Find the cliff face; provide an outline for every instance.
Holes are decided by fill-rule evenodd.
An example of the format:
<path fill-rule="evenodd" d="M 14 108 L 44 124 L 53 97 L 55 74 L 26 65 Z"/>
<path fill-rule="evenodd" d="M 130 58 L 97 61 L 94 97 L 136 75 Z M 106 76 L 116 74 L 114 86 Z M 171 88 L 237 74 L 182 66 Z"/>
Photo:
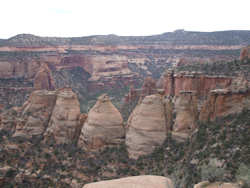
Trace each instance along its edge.
<path fill-rule="evenodd" d="M 32 35 L 18 35 L 6 40 L 1 40 L 0 45 L 0 89 L 13 87 L 17 90 L 27 91 L 18 97 L 1 90 L 0 95 L 6 96 L 6 100 L 0 103 L 6 108 L 17 105 L 21 106 L 27 95 L 31 93 L 30 88 L 37 89 L 48 89 L 68 87 L 72 87 L 77 94 L 81 103 L 81 110 L 86 112 L 86 106 L 81 102 L 87 99 L 93 99 L 93 96 L 101 95 L 99 91 L 114 95 L 113 97 L 122 96 L 128 88 L 132 85 L 136 87 L 140 86 L 145 78 L 150 76 L 157 80 L 164 70 L 169 67 L 177 66 L 186 62 L 211 62 L 221 60 L 227 61 L 237 58 L 239 49 L 242 48 L 242 41 L 247 42 L 246 36 L 248 36 L 249 32 L 234 31 L 210 33 L 188 32 L 184 31 L 146 37 L 123 37 L 110 35 L 106 36 L 97 36 L 73 38 L 60 38 L 40 37 Z M 214 84 L 212 78 L 201 81 L 197 81 L 199 86 L 192 86 L 191 83 L 182 83 L 183 78 L 176 77 L 177 89 L 176 93 L 183 89 L 194 90 L 194 87 L 206 87 Z M 230 40 L 230 43 L 224 39 L 230 35 L 240 36 Z M 209 88 L 205 89 L 200 95 L 204 94 Z M 16 82 L 12 80 L 22 80 L 22 82 Z M 193 78 L 185 82 L 193 82 Z M 43 68 L 45 63 L 48 68 Z M 222 38 L 221 33 L 225 33 Z M 171 41 L 175 41 L 174 45 Z"/>
<path fill-rule="evenodd" d="M 218 90 L 212 90 L 208 99 L 202 108 L 199 117 L 200 121 L 204 121 L 213 120 L 216 118 L 220 117 L 224 117 L 233 114 L 237 114 L 245 110 L 250 108 L 250 94 L 249 90 L 243 91 L 234 91 L 227 89 L 222 89 Z"/>
<path fill-rule="evenodd" d="M 213 76 L 205 75 L 201 73 L 191 72 L 179 72 L 175 74 L 171 71 L 166 73 L 165 72 L 164 78 L 165 76 L 165 94 L 168 95 L 175 96 L 179 96 L 181 91 L 194 91 L 196 92 L 198 97 L 203 97 L 207 96 L 210 90 L 220 88 L 226 88 L 230 86 L 233 78 L 232 77 L 222 76 Z"/>
<path fill-rule="evenodd" d="M 37 90 L 43 90 L 41 89 L 50 90 L 54 90 L 55 88 L 54 82 L 51 71 L 46 64 L 42 64 L 35 76 L 34 79 L 34 89 Z"/>
<path fill-rule="evenodd" d="M 197 127 L 198 113 L 198 104 L 196 93 L 191 91 L 185 91 L 181 92 L 179 97 L 176 99 L 175 106 L 176 115 L 175 122 L 173 126 L 172 135 L 178 137 L 178 136 L 183 137 L 184 135 L 184 138 L 189 136 Z"/>

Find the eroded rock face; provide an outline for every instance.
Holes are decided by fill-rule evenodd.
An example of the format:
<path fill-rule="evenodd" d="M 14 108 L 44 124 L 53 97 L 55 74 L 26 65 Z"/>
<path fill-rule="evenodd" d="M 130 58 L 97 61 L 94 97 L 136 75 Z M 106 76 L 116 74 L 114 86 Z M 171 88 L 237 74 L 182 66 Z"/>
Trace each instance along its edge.
<path fill-rule="evenodd" d="M 238 184 L 234 183 L 229 183 L 219 182 L 211 183 L 206 181 L 195 185 L 194 188 L 219 188 L 217 187 L 224 188 L 240 188 L 242 187 Z"/>
<path fill-rule="evenodd" d="M 240 59 L 241 61 L 245 60 L 250 59 L 250 46 L 248 46 L 246 47 L 241 50 Z"/>
<path fill-rule="evenodd" d="M 175 96 L 179 96 L 182 91 L 194 91 L 196 92 L 198 97 L 203 97 L 208 95 L 209 91 L 214 89 L 221 88 L 226 88 L 230 86 L 232 81 L 232 77 L 220 76 L 210 76 L 195 72 L 180 72 L 176 74 L 172 71 L 170 71 L 165 73 L 164 78 L 165 76 L 165 94 L 168 95 Z"/>
<path fill-rule="evenodd" d="M 42 64 L 37 73 L 35 76 L 34 81 L 34 89 L 36 90 L 40 90 L 44 89 L 49 90 L 54 90 L 55 88 L 54 82 L 52 76 L 52 74 L 50 70 L 46 64 Z"/>
<path fill-rule="evenodd" d="M 194 131 L 197 126 L 198 114 L 197 97 L 195 92 L 191 91 L 184 91 L 182 92 L 181 92 L 179 97 L 177 98 L 175 103 L 176 117 L 175 122 L 173 128 L 173 135 L 179 136 L 178 135 L 179 133 L 184 136 L 188 136 L 189 135 Z"/>
<path fill-rule="evenodd" d="M 164 106 L 162 100 L 162 98 L 159 94 L 147 96 L 143 99 L 141 103 L 137 105 L 133 112 L 131 114 L 128 120 L 128 128 L 126 136 L 126 144 L 128 148 L 128 153 L 131 158 L 137 158 L 141 155 L 151 154 L 155 148 L 163 143 L 166 137 L 166 124 Z"/>
<path fill-rule="evenodd" d="M 57 91 L 57 98 L 56 103 L 51 116 L 48 127 L 44 135 L 45 139 L 49 139 L 52 136 L 57 144 L 71 143 L 77 138 L 73 137 L 75 136 L 75 131 L 77 128 L 79 124 L 80 109 L 80 105 L 78 99 L 76 95 L 72 90 L 71 88 L 64 88 Z"/>
<path fill-rule="evenodd" d="M 174 188 L 173 184 L 171 180 L 165 177 L 160 176 L 144 175 L 145 176 L 140 176 L 128 177 L 114 180 L 102 181 L 94 183 L 87 184 L 82 188 L 133 188 Z"/>
<path fill-rule="evenodd" d="M 220 89 L 216 90 L 212 90 L 208 99 L 201 110 L 199 117 L 200 121 L 204 121 L 213 120 L 217 117 L 223 117 L 227 116 L 231 114 L 235 114 L 239 113 L 243 111 L 243 109 L 249 109 L 250 107 L 250 92 L 249 90 L 243 91 L 239 90 L 233 91 L 229 89 Z"/>
<path fill-rule="evenodd" d="M 125 134 L 124 128 L 123 125 L 123 120 L 121 114 L 111 102 L 109 98 L 106 94 L 104 94 L 98 98 L 98 100 L 96 103 L 88 113 L 88 117 L 82 129 L 80 137 L 78 143 L 79 147 L 87 147 L 92 149 L 96 149 L 103 146 L 103 145 L 110 144 L 115 144 L 120 143 L 120 141 L 124 138 Z"/>
<path fill-rule="evenodd" d="M 31 138 L 33 136 L 40 136 L 43 134 L 47 127 L 53 109 L 56 101 L 56 93 L 52 91 L 42 90 L 37 90 L 32 93 L 28 100 L 24 104 L 21 109 L 22 113 L 20 117 L 20 121 L 17 121 L 16 130 L 14 135 L 12 136 L 18 136 L 27 138 Z"/>

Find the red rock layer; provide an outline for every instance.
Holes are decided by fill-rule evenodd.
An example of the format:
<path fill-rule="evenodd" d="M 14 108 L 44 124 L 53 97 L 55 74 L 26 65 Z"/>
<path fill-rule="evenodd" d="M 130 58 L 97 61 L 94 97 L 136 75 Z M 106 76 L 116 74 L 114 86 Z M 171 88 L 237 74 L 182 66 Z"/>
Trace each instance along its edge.
<path fill-rule="evenodd" d="M 212 76 L 204 75 L 197 73 L 191 73 L 183 72 L 176 74 L 172 73 L 174 72 L 170 72 L 165 75 L 165 94 L 168 95 L 175 96 L 179 96 L 181 91 L 194 91 L 196 92 L 198 97 L 207 96 L 210 90 L 216 89 L 219 88 L 226 88 L 230 86 L 232 81 L 232 77 L 220 76 Z"/>

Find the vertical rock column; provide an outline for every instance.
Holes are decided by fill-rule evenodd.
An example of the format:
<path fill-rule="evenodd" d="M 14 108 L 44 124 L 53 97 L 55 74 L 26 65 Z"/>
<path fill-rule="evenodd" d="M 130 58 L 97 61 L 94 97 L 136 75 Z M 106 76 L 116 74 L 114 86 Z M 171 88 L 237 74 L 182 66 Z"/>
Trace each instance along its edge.
<path fill-rule="evenodd" d="M 196 92 L 190 91 L 181 91 L 179 97 L 177 98 L 175 103 L 176 117 L 172 133 L 173 137 L 179 140 L 185 139 L 195 130 L 197 126 L 198 114 L 197 99 Z"/>
<path fill-rule="evenodd" d="M 44 135 L 45 139 L 50 139 L 48 138 L 53 137 L 57 145 L 58 144 L 68 144 L 74 142 L 75 138 L 75 132 L 78 126 L 79 126 L 80 106 L 78 99 L 76 95 L 72 90 L 71 88 L 65 88 L 57 91 L 57 99 L 48 127 Z"/>
<path fill-rule="evenodd" d="M 12 136 L 18 136 L 27 138 L 31 138 L 33 136 L 41 136 L 44 132 L 46 129 L 56 101 L 56 95 L 54 91 L 38 90 L 32 93 L 27 102 L 26 101 L 22 107 L 22 113 L 20 119 L 23 121 L 18 121 L 17 124 L 15 134 Z"/>

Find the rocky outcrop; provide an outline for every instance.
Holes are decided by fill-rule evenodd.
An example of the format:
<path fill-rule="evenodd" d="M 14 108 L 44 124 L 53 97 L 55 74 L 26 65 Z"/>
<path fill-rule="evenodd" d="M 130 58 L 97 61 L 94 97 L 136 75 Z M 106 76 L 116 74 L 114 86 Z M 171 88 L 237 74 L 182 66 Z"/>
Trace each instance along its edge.
<path fill-rule="evenodd" d="M 129 155 L 132 158 L 137 158 L 141 155 L 151 154 L 155 148 L 163 143 L 166 137 L 166 124 L 164 106 L 162 98 L 159 94 L 147 96 L 143 99 L 141 103 L 137 105 L 133 112 L 131 114 L 128 120 L 128 125 L 126 137 L 126 143 Z"/>
<path fill-rule="evenodd" d="M 102 147 L 103 145 L 116 144 L 121 142 L 125 135 L 125 133 L 123 125 L 123 120 L 121 114 L 111 102 L 109 98 L 106 94 L 102 94 L 98 99 L 96 103 L 89 112 L 88 115 L 86 122 L 84 123 L 78 143 L 79 147 L 85 147 L 93 149 L 96 149 Z"/>
<path fill-rule="evenodd" d="M 51 71 L 50 70 L 46 64 L 42 64 L 37 73 L 35 76 L 34 81 L 34 89 L 36 90 L 40 90 L 44 89 L 49 90 L 54 90 L 55 88 L 54 82 Z"/>
<path fill-rule="evenodd" d="M 217 187 L 224 188 L 241 188 L 241 185 L 240 185 L 236 183 L 231 183 L 217 182 L 211 183 L 206 181 L 195 185 L 194 188 L 219 188 Z"/>
<path fill-rule="evenodd" d="M 25 102 L 21 109 L 22 112 L 18 122 L 17 123 L 15 132 L 14 137 L 21 137 L 30 138 L 33 136 L 41 136 L 47 128 L 50 117 L 55 104 L 56 98 L 56 93 L 52 91 L 41 90 L 37 90 L 32 93 L 27 102 Z"/>
<path fill-rule="evenodd" d="M 172 133 L 174 137 L 179 137 L 177 136 L 184 137 L 184 138 L 191 134 L 196 128 L 197 126 L 198 114 L 197 97 L 195 92 L 191 91 L 181 91 L 179 97 L 177 97 L 175 104 L 176 117 Z"/>
<path fill-rule="evenodd" d="M 227 116 L 231 114 L 236 114 L 241 112 L 245 109 L 249 109 L 250 107 L 250 91 L 248 90 L 235 90 L 235 91 L 228 89 L 220 89 L 216 90 L 212 90 L 208 99 L 201 110 L 199 117 L 200 121 L 204 121 L 213 120 L 218 117 L 223 117 Z"/>
<path fill-rule="evenodd" d="M 78 99 L 76 95 L 72 90 L 71 88 L 62 88 L 64 89 L 59 89 L 57 92 L 57 99 L 49 122 L 48 127 L 44 135 L 45 139 L 50 139 L 51 137 L 54 138 L 55 142 L 58 144 L 66 144 L 71 143 L 76 139 L 75 136 L 75 132 L 78 126 L 79 126 L 80 106 Z"/>
<path fill-rule="evenodd" d="M 160 176 L 145 175 L 143 176 L 139 176 L 129 177 L 113 180 L 102 181 L 94 183 L 86 184 L 83 188 L 127 188 L 170 188 L 174 188 L 172 181 L 168 178 Z"/>
<path fill-rule="evenodd" d="M 211 76 L 196 72 L 182 72 L 174 73 L 173 71 L 169 71 L 164 74 L 165 80 L 165 84 L 164 86 L 166 95 L 176 96 L 180 96 L 181 91 L 194 91 L 196 92 L 198 97 L 202 97 L 207 96 L 210 90 L 221 88 L 226 88 L 230 86 L 232 81 L 232 77 L 222 76 Z"/>
<path fill-rule="evenodd" d="M 250 59 L 250 46 L 246 46 L 248 47 L 242 48 L 240 55 L 240 60 L 242 61 Z"/>

